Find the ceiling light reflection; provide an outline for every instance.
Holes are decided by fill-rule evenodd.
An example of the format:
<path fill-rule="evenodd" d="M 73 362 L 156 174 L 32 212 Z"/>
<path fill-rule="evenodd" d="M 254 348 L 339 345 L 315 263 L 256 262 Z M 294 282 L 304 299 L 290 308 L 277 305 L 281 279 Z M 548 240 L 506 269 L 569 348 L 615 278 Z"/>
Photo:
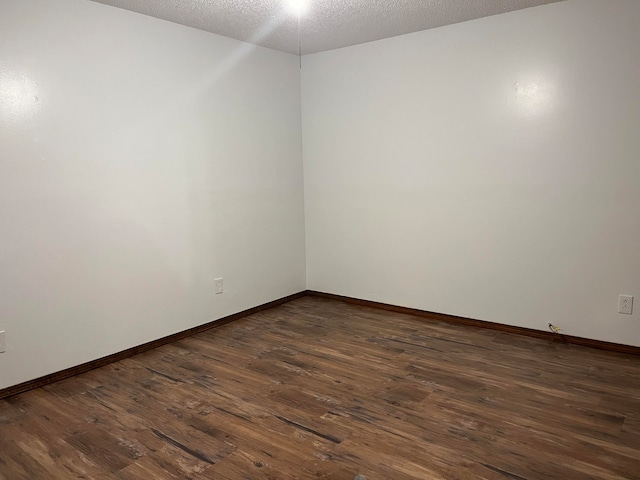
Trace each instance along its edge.
<path fill-rule="evenodd" d="M 287 0 L 289 10 L 296 15 L 301 15 L 307 10 L 309 2 L 308 0 Z"/>
<path fill-rule="evenodd" d="M 38 94 L 38 85 L 34 79 L 25 74 L 16 72 L 4 71 L 0 73 L 0 119 L 11 121 L 23 120 L 32 117 L 40 106 Z"/>
<path fill-rule="evenodd" d="M 514 94 L 513 99 L 516 109 L 522 114 L 529 116 L 536 116 L 544 113 L 552 108 L 556 100 L 556 84 L 548 77 L 540 75 L 535 76 L 527 76 L 515 82 L 513 89 Z"/>

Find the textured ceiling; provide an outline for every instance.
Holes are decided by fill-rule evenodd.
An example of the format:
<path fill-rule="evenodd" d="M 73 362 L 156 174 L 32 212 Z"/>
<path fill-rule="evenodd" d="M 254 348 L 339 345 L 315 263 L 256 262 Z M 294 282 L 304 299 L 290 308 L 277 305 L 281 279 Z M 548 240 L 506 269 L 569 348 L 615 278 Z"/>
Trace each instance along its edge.
<path fill-rule="evenodd" d="M 333 49 L 469 20 L 558 1 L 554 0 L 309 0 L 308 8 L 301 18 L 301 49 L 303 54 Z M 287 7 L 288 0 L 92 0 L 97 2 L 122 8 L 285 52 L 298 54 L 297 18 Z"/>

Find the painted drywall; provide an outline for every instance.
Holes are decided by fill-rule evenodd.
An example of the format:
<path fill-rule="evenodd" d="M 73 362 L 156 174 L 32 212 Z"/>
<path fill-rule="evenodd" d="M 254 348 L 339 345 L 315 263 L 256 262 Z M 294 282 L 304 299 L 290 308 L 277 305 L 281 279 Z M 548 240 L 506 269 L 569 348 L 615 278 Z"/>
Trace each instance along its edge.
<path fill-rule="evenodd" d="M 631 315 L 617 314 L 618 294 L 631 294 L 640 299 L 640 62 L 640 1 L 577 0 L 562 2 L 304 57 L 302 73 L 303 135 L 308 289 L 543 330 L 551 321 L 571 335 L 640 346 L 640 307 Z"/>
<path fill-rule="evenodd" d="M 0 307 L 0 330 L 6 330 L 7 353 L 0 354 L 0 388 L 73 366 L 282 297 L 305 289 L 305 268 L 300 115 L 299 58 L 85 0 L 0 0 Z M 224 294 L 214 295 L 213 278 L 224 277 Z"/>

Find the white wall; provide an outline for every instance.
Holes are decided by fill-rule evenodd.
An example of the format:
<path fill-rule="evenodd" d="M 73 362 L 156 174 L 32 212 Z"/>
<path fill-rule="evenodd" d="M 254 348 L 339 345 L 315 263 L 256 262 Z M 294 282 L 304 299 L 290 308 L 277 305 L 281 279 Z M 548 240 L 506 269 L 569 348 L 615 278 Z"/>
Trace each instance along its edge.
<path fill-rule="evenodd" d="M 0 0 L 0 329 L 7 332 L 7 352 L 0 355 L 0 388 L 38 377 L 304 290 L 305 268 L 298 58 L 85 0 Z M 224 276 L 225 294 L 213 296 L 213 277 Z"/>
<path fill-rule="evenodd" d="M 563 2 L 304 57 L 302 75 L 303 127 L 308 289 L 514 325 L 546 330 L 548 321 L 559 324 L 567 334 L 640 346 L 640 28 L 640 3 L 635 0 L 577 0 Z M 617 314 L 617 297 L 620 293 L 636 295 L 636 309 L 631 317 Z"/>
<path fill-rule="evenodd" d="M 632 0 L 574 0 L 305 57 L 302 73 L 308 288 L 423 309 L 545 330 L 548 320 L 557 323 L 569 334 L 640 346 L 640 135 L 640 64 L 638 55 L 640 4 Z M 7 330 L 7 352 L 0 355 L 0 389 L 97 358 L 305 289 L 305 265 L 298 58 L 84 0 L 0 0 L 0 330 Z M 625 316 L 615 313 L 618 293 L 636 295 L 635 315 Z M 213 296 L 213 277 L 225 278 L 225 294 Z"/>

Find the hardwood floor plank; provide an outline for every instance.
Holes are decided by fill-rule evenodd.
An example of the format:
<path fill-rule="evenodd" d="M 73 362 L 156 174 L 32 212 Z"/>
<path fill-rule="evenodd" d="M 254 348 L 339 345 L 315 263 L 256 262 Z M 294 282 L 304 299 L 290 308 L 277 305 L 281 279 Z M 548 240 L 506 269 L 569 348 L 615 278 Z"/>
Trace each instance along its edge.
<path fill-rule="evenodd" d="M 408 315 L 314 297 L 305 297 L 62 381 L 0 401 L 0 480 L 80 478 L 102 480 L 301 479 L 352 480 L 358 472 L 371 479 L 446 479 L 531 480 L 553 478 L 640 479 L 640 357 L 435 321 L 427 323 Z"/>

